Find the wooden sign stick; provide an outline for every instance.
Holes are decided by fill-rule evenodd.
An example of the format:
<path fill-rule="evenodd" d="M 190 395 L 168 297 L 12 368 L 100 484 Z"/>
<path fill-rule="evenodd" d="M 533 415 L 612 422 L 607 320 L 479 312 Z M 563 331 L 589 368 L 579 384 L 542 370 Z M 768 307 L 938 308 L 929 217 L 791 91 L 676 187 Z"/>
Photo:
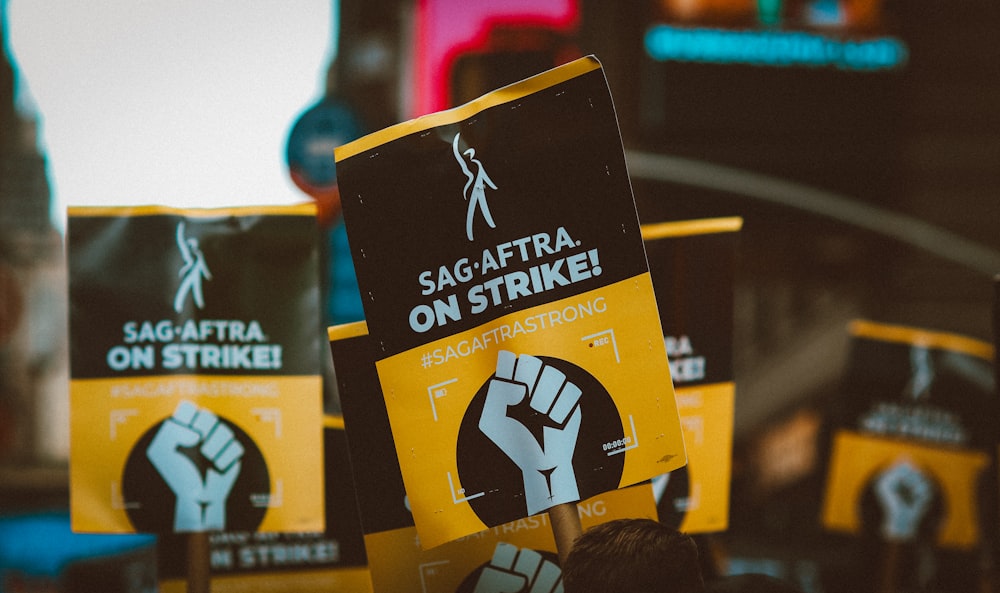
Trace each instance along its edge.
<path fill-rule="evenodd" d="M 578 509 L 576 503 L 563 503 L 550 508 L 548 512 L 554 536 L 560 564 L 563 564 L 571 549 L 576 538 L 582 534 L 582 527 Z"/>
<path fill-rule="evenodd" d="M 187 539 L 187 562 L 188 566 L 187 585 L 187 593 L 210 593 L 210 557 L 209 534 L 205 532 L 195 532 L 190 534 Z"/>

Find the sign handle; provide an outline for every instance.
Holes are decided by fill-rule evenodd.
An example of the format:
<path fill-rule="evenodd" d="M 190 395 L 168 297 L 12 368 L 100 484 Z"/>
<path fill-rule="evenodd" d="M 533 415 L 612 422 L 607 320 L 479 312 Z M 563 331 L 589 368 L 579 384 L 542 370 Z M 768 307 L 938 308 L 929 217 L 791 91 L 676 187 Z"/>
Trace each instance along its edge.
<path fill-rule="evenodd" d="M 548 512 L 553 532 L 560 564 L 564 564 L 576 538 L 582 534 L 582 527 L 578 509 L 576 503 L 561 503 L 550 508 Z"/>
<path fill-rule="evenodd" d="M 898 541 L 894 540 L 885 540 L 883 544 L 883 559 L 879 593 L 896 593 L 898 582 L 897 580 L 901 549 L 902 544 Z"/>
<path fill-rule="evenodd" d="M 210 593 L 210 557 L 209 534 L 205 532 L 195 532 L 190 534 L 187 539 L 187 562 L 188 566 L 187 585 L 187 593 Z"/>

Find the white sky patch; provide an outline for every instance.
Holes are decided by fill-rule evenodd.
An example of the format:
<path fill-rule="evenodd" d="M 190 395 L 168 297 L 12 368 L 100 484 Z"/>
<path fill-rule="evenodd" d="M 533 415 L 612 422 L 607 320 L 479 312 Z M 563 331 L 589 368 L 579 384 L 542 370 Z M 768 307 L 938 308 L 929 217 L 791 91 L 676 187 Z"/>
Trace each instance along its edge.
<path fill-rule="evenodd" d="M 284 155 L 288 132 L 300 114 L 322 96 L 326 70 L 332 56 L 335 3 L 329 0 L 252 1 L 248 2 L 117 0 L 82 2 L 75 0 L 7 0 L 9 44 L 23 94 L 19 104 L 33 105 L 39 120 L 39 144 L 46 154 L 53 193 L 53 219 L 63 229 L 66 206 L 162 204 L 179 207 L 206 207 L 307 202 L 308 198 L 289 179 Z"/>

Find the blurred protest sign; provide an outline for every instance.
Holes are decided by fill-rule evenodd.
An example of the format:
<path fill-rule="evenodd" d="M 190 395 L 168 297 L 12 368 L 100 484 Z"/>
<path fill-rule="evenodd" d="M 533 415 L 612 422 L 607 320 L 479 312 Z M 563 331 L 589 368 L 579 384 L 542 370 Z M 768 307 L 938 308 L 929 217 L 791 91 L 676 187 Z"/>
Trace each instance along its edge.
<path fill-rule="evenodd" d="M 367 593 L 372 590 L 351 467 L 342 417 L 328 414 L 324 417 L 323 442 L 326 529 L 321 532 L 290 532 L 286 533 L 234 531 L 215 532 L 209 535 L 209 555 L 212 591 L 216 593 L 247 591 L 295 591 L 299 593 L 323 593 L 331 591 L 346 593 Z M 161 535 L 157 549 L 161 593 L 182 593 L 186 590 L 184 581 L 186 566 L 183 537 L 178 535 Z"/>
<path fill-rule="evenodd" d="M 648 224 L 641 227 L 662 323 L 688 458 L 687 466 L 653 479 L 660 521 L 688 533 L 723 532 L 728 527 L 735 394 L 733 371 L 733 312 L 735 264 L 738 234 L 743 219 L 732 217 Z"/>
<path fill-rule="evenodd" d="M 491 527 L 430 549 L 423 549 L 409 505 L 374 361 L 375 348 L 363 321 L 329 328 L 330 346 L 335 366 L 352 465 L 354 470 L 369 570 L 375 591 L 421 591 L 425 593 L 471 593 L 475 591 L 557 591 L 562 576 L 558 561 L 559 552 L 549 514 L 543 513 Z M 656 518 L 656 509 L 650 484 L 642 484 L 601 494 L 574 505 L 584 528 L 617 518 L 634 517 Z"/>
<path fill-rule="evenodd" d="M 590 56 L 501 89 L 462 106 L 399 124 L 338 148 L 336 154 L 343 209 L 380 381 L 415 522 L 425 548 L 681 468 L 686 460 L 662 334 L 609 89 L 599 62 Z"/>
<path fill-rule="evenodd" d="M 306 205 L 183 211 L 164 207 L 69 208 L 68 241 L 70 312 L 71 513 L 73 530 L 93 532 L 323 531 L 323 510 L 320 348 L 315 206 Z"/>
<path fill-rule="evenodd" d="M 969 549 L 979 543 L 983 529 L 995 529 L 995 524 L 984 525 L 983 516 L 993 516 L 996 494 L 992 488 L 983 488 L 985 474 L 996 448 L 997 405 L 992 372 L 993 350 L 990 344 L 958 335 L 860 320 L 851 323 L 852 349 L 842 385 L 841 415 L 834 419 L 832 447 L 822 514 L 824 527 L 856 534 L 869 533 L 890 541 L 927 541 L 943 547 Z"/>

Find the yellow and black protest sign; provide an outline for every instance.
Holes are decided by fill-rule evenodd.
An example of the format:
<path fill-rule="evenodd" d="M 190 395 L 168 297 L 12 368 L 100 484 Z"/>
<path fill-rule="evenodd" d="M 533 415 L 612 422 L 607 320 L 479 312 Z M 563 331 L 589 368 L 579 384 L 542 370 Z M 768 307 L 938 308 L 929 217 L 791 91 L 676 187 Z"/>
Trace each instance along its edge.
<path fill-rule="evenodd" d="M 952 450 L 896 440 L 862 435 L 848 431 L 839 431 L 835 437 L 828 484 L 830 493 L 823 508 L 823 521 L 828 528 L 854 533 L 878 529 L 891 519 L 878 516 L 888 512 L 893 503 L 886 501 L 884 510 L 876 505 L 879 498 L 879 480 L 891 480 L 898 473 L 897 488 L 902 493 L 918 491 L 919 484 L 927 483 L 927 501 L 915 527 L 928 533 L 941 546 L 968 548 L 977 543 L 980 533 L 977 498 L 977 482 L 988 461 L 986 453 L 967 450 Z M 924 480 L 908 487 L 906 480 L 908 475 L 895 468 L 911 468 L 914 476 L 918 471 Z M 908 495 L 898 505 L 902 512 L 907 501 L 918 502 L 918 496 Z"/>
<path fill-rule="evenodd" d="M 989 517 L 994 515 L 996 488 L 987 486 L 985 471 L 992 465 L 996 442 L 997 405 L 992 380 L 993 346 L 964 336 L 922 329 L 860 320 L 851 323 L 852 346 L 838 414 L 833 419 L 834 429 L 822 515 L 823 523 L 829 529 L 901 542 L 928 541 L 943 547 L 969 549 L 979 543 L 983 531 L 996 529 Z"/>
<path fill-rule="evenodd" d="M 432 548 L 424 550 L 411 513 L 374 361 L 375 349 L 364 321 L 329 328 L 330 347 L 335 366 L 349 449 L 358 491 L 358 500 L 372 583 L 375 591 L 422 591 L 426 593 L 468 593 L 485 590 L 558 591 L 561 575 L 552 524 L 547 513 L 521 518 L 485 529 Z M 656 508 L 650 483 L 645 483 L 600 494 L 576 504 L 583 529 L 614 519 L 630 517 L 656 518 Z"/>
<path fill-rule="evenodd" d="M 738 233 L 742 226 L 742 218 L 730 217 L 647 224 L 642 226 L 648 260 L 656 294 L 688 458 L 687 466 L 653 479 L 660 520 L 687 533 L 720 532 L 728 528 L 735 393 L 732 358 L 735 263 Z"/>
<path fill-rule="evenodd" d="M 72 529 L 86 532 L 323 531 L 322 421 L 318 282 L 315 207 L 304 205 L 186 211 L 162 207 L 70 208 L 68 220 L 71 374 L 70 394 L 71 434 L 70 478 Z"/>
<path fill-rule="evenodd" d="M 414 518 L 424 545 L 430 547 L 496 525 L 651 478 L 684 465 L 686 459 L 662 334 L 610 93 L 600 64 L 591 56 L 486 95 L 466 105 L 394 126 L 335 149 L 344 213 L 369 330 L 376 345 L 376 364 Z"/>

